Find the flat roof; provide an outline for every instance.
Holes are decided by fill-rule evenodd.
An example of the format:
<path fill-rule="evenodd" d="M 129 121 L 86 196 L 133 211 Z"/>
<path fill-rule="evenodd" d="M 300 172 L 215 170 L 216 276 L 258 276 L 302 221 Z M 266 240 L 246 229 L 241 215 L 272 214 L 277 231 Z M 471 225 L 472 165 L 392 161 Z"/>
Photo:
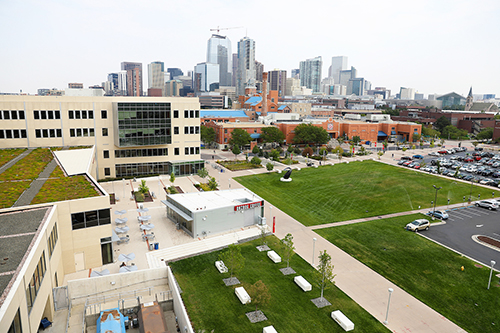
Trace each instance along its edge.
<path fill-rule="evenodd" d="M 24 209 L 6 212 L 0 214 L 0 251 L 1 255 L 0 262 L 0 306 L 2 305 L 14 282 L 20 271 L 20 267 L 22 266 L 30 252 L 31 246 L 37 236 L 41 226 L 50 210 L 52 206 L 46 207 L 28 209 Z"/>
<path fill-rule="evenodd" d="M 78 149 L 68 150 L 54 151 L 55 156 L 68 176 L 83 174 L 87 172 L 93 157 L 94 148 L 89 149 Z"/>
<path fill-rule="evenodd" d="M 232 207 L 246 203 L 262 201 L 263 199 L 247 189 L 231 189 L 231 190 L 200 192 L 168 195 L 173 199 L 179 204 L 193 212 L 201 210 L 210 210 L 228 207 Z M 246 201 L 240 201 L 241 199 L 245 199 Z"/>
<path fill-rule="evenodd" d="M 259 122 L 230 122 L 226 123 L 220 123 L 221 126 L 225 128 L 237 128 L 256 127 L 268 127 L 271 125 L 267 125 Z"/>

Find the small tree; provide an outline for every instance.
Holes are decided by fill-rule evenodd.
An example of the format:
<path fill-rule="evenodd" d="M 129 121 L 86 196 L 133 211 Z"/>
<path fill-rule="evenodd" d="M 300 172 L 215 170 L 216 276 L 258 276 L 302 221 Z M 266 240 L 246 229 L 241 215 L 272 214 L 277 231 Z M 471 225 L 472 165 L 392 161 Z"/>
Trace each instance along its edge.
<path fill-rule="evenodd" d="M 385 154 L 381 151 L 380 151 L 376 154 L 378 155 L 378 159 L 380 160 L 382 155 Z"/>
<path fill-rule="evenodd" d="M 333 279 L 336 275 L 333 274 L 333 270 L 334 266 L 331 263 L 331 257 L 325 250 L 320 253 L 319 257 L 318 274 L 318 285 L 321 289 L 321 298 L 323 301 L 323 294 L 328 285 L 329 280 L 334 283 Z"/>
<path fill-rule="evenodd" d="M 259 148 L 256 144 L 252 149 L 252 153 L 254 154 L 258 154 L 259 152 Z"/>
<path fill-rule="evenodd" d="M 314 153 L 312 148 L 308 146 L 302 151 L 302 156 L 306 157 L 308 156 L 312 156 Z"/>
<path fill-rule="evenodd" d="M 478 141 L 473 141 L 472 143 L 474 147 L 477 147 L 479 143 Z"/>
<path fill-rule="evenodd" d="M 272 163 L 268 162 L 266 165 L 266 168 L 269 172 L 273 170 L 274 169 L 274 165 Z"/>
<path fill-rule="evenodd" d="M 209 189 L 213 191 L 217 190 L 218 184 L 215 178 L 216 177 L 210 177 L 208 184 Z"/>
<path fill-rule="evenodd" d="M 256 307 L 255 317 L 257 315 L 258 306 L 265 306 L 270 301 L 271 297 L 269 290 L 266 285 L 261 281 L 263 280 L 259 280 L 252 285 L 248 288 L 248 294 L 250 295 L 252 303 L 254 303 Z"/>
<path fill-rule="evenodd" d="M 292 153 L 294 150 L 293 146 L 289 145 L 287 149 L 288 154 L 289 153 Z"/>
<path fill-rule="evenodd" d="M 204 167 L 200 169 L 199 169 L 197 173 L 200 178 L 205 179 L 209 174 L 208 170 Z"/>
<path fill-rule="evenodd" d="M 174 184 L 175 179 L 175 175 L 173 171 L 172 172 L 170 176 L 170 179 L 169 179 L 172 185 Z"/>
<path fill-rule="evenodd" d="M 295 249 L 293 241 L 293 236 L 289 232 L 281 241 L 281 243 L 283 247 L 283 256 L 285 261 L 286 259 L 287 263 L 287 269 L 289 266 L 289 262 L 291 258 L 295 253 L 294 251 Z"/>
<path fill-rule="evenodd" d="M 237 159 L 237 155 L 241 153 L 241 151 L 238 145 L 234 145 L 232 149 L 232 152 L 235 156 L 235 160 Z"/>
<path fill-rule="evenodd" d="M 261 239 L 261 245 L 265 245 L 267 244 L 266 240 L 267 236 L 267 232 L 266 228 L 263 227 L 262 226 L 260 235 Z"/>
<path fill-rule="evenodd" d="M 250 163 L 254 165 L 260 165 L 261 163 L 261 159 L 256 156 L 255 156 L 251 159 Z"/>
<path fill-rule="evenodd" d="M 279 161 L 280 154 L 278 150 L 272 149 L 269 155 L 274 161 Z"/>
<path fill-rule="evenodd" d="M 233 277 L 233 273 L 235 274 L 241 270 L 244 266 L 244 262 L 245 260 L 241 253 L 240 247 L 234 244 L 230 244 L 227 249 L 227 250 L 220 254 L 219 259 L 223 261 L 225 265 L 229 270 L 231 279 Z"/>
<path fill-rule="evenodd" d="M 359 144 L 359 143 L 361 140 L 359 136 L 353 136 L 352 141 L 355 145 Z"/>
<path fill-rule="evenodd" d="M 149 188 L 146 184 L 146 181 L 145 180 L 141 180 L 141 183 L 138 188 L 139 192 L 143 194 L 144 195 L 149 192 Z"/>
<path fill-rule="evenodd" d="M 403 147 L 402 150 L 404 152 L 406 152 L 407 148 L 405 147 Z"/>

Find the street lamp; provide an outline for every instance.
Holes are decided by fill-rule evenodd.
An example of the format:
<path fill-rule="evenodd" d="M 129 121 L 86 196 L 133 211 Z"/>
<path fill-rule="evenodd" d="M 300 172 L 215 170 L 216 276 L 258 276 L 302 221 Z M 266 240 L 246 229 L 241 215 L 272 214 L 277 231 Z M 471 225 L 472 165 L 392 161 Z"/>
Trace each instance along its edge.
<path fill-rule="evenodd" d="M 433 184 L 434 189 L 436 189 L 434 204 L 433 215 L 434 216 L 436 204 L 437 198 L 438 189 L 439 190 L 443 187 L 437 187 L 434 185 Z"/>
<path fill-rule="evenodd" d="M 312 261 L 312 265 L 314 266 L 315 250 L 315 244 L 317 240 L 317 238 L 313 238 L 313 250 Z"/>
<path fill-rule="evenodd" d="M 387 310 L 386 315 L 385 321 L 382 323 L 386 325 L 388 324 L 388 316 L 390 303 L 391 297 L 391 295 L 394 290 L 392 288 L 388 288 L 389 294 Z"/>
<path fill-rule="evenodd" d="M 490 285 L 492 276 L 493 266 L 497 263 L 493 260 L 492 259 L 490 263 L 491 264 L 490 277 L 489 275 L 488 289 L 487 287 L 488 291 L 490 289 Z"/>
<path fill-rule="evenodd" d="M 229 189 L 231 189 L 231 178 L 229 178 L 228 181 L 229 185 Z"/>

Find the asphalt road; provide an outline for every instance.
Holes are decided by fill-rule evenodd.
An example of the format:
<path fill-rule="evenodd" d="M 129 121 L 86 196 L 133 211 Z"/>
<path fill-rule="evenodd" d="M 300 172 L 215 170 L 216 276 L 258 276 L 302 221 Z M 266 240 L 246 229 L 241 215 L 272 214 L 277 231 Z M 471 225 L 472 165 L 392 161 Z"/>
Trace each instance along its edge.
<path fill-rule="evenodd" d="M 472 235 L 481 235 L 488 236 L 500 241 L 500 211 L 489 211 L 488 209 L 471 206 L 470 207 L 457 209 L 448 211 L 449 217 L 445 224 L 441 225 L 433 226 L 427 231 L 422 231 L 422 234 L 467 256 L 488 266 L 490 265 L 490 261 L 493 260 L 500 265 L 500 252 L 478 243 L 472 239 Z"/>

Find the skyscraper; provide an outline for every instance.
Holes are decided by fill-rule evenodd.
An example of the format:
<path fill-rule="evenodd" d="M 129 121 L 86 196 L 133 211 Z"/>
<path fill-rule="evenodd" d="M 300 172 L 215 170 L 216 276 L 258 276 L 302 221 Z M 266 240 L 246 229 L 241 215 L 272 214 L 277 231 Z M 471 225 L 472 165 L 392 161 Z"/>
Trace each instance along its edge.
<path fill-rule="evenodd" d="M 165 81 L 176 79 L 174 78 L 177 76 L 182 76 L 184 75 L 183 71 L 179 68 L 168 68 L 167 71 L 170 74 L 168 80 Z"/>
<path fill-rule="evenodd" d="M 236 91 L 236 96 L 244 95 L 246 86 L 254 87 L 256 79 L 255 60 L 255 41 L 247 37 L 243 37 L 238 43 L 238 71 Z"/>
<path fill-rule="evenodd" d="M 340 71 L 345 70 L 347 70 L 348 58 L 345 56 L 335 56 L 337 57 L 332 57 L 332 63 L 329 69 L 329 78 L 333 78 L 336 85 L 340 83 Z"/>
<path fill-rule="evenodd" d="M 317 56 L 319 57 L 305 60 L 300 62 L 300 79 L 301 85 L 306 87 L 312 89 L 313 92 L 320 92 L 321 79 L 322 69 L 322 60 L 321 56 Z"/>
<path fill-rule="evenodd" d="M 157 61 L 149 64 L 148 65 L 148 88 L 156 88 L 163 89 L 165 81 L 164 80 L 164 63 L 159 61 Z"/>
<path fill-rule="evenodd" d="M 196 77 L 195 84 L 196 88 L 195 91 L 196 93 L 201 92 L 205 92 L 212 91 L 218 88 L 220 80 L 219 79 L 219 65 L 214 63 L 200 63 L 195 66 L 195 79 Z"/>
<path fill-rule="evenodd" d="M 270 90 L 278 91 L 278 96 L 285 96 L 286 89 L 287 73 L 285 70 L 280 70 L 276 69 L 274 70 L 269 72 L 269 82 Z"/>
<path fill-rule="evenodd" d="M 231 62 L 232 64 L 231 42 L 226 36 L 222 36 L 214 33 L 208 41 L 207 46 L 207 63 L 219 64 L 219 72 L 220 86 L 230 86 L 232 80 L 231 73 L 232 67 Z"/>
<path fill-rule="evenodd" d="M 294 78 L 299 79 L 300 77 L 300 69 L 292 69 L 291 72 L 291 77 Z"/>
<path fill-rule="evenodd" d="M 231 86 L 236 87 L 237 83 L 238 65 L 238 55 L 237 53 L 233 53 L 232 58 L 232 79 Z"/>
<path fill-rule="evenodd" d="M 341 70 L 339 74 L 339 82 L 336 82 L 341 85 L 348 86 L 349 80 L 357 77 L 357 71 L 352 65 L 350 70 Z"/>
<path fill-rule="evenodd" d="M 126 62 L 121 62 L 121 69 L 127 72 L 127 96 L 143 96 L 143 80 L 142 67 L 142 63 Z"/>

